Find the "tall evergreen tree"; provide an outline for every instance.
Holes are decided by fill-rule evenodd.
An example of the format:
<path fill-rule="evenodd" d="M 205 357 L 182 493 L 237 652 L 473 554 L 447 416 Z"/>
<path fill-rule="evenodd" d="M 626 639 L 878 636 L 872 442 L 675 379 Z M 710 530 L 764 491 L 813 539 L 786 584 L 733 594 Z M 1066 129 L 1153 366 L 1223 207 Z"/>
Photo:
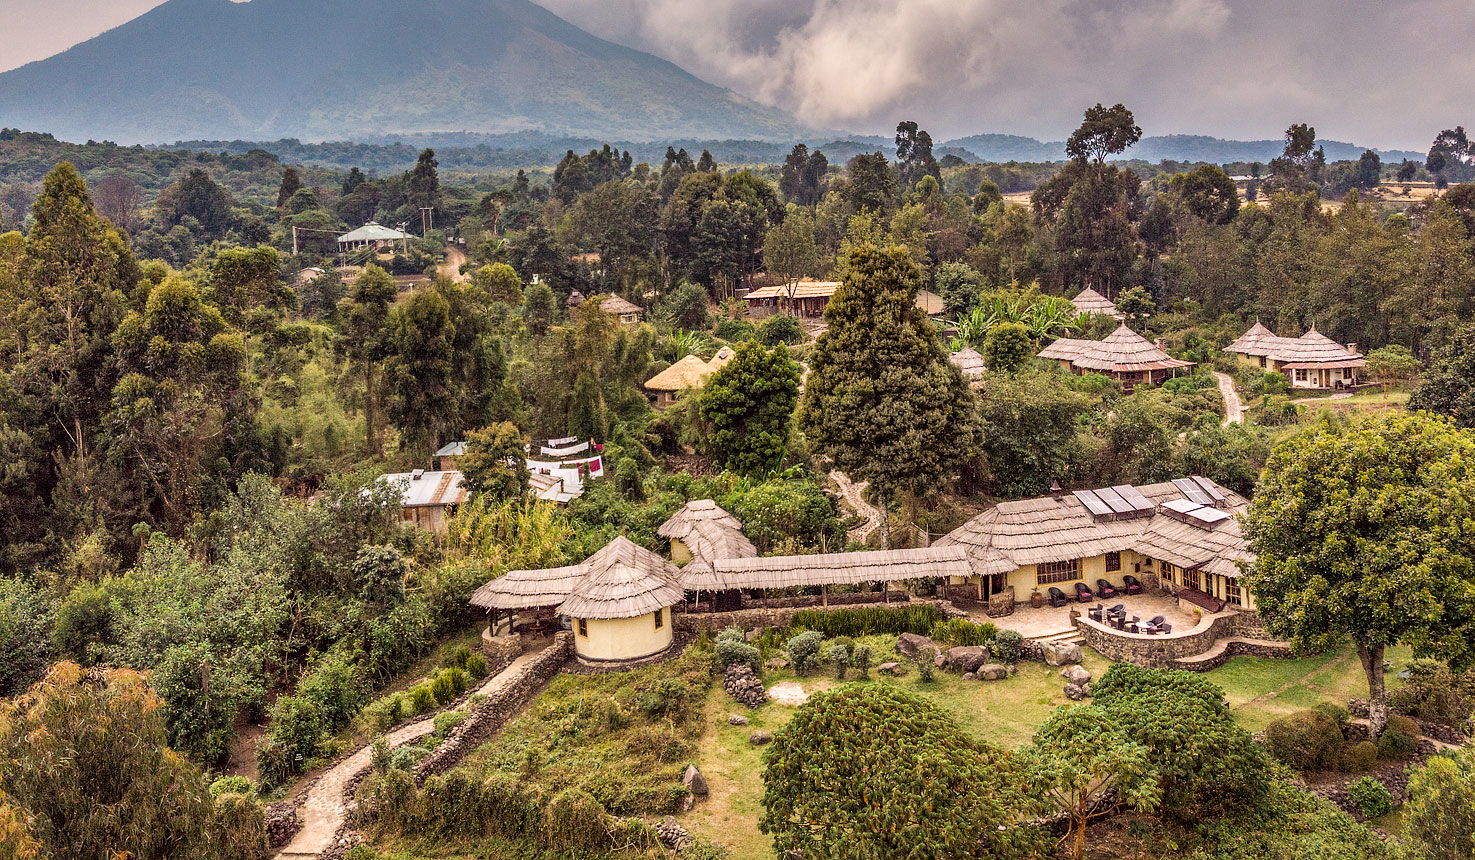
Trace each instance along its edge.
<path fill-rule="evenodd" d="M 921 285 L 921 272 L 904 247 L 883 250 L 864 242 L 851 249 L 844 281 L 824 312 L 828 328 L 815 345 L 803 400 L 800 424 L 818 452 L 825 455 L 853 480 L 870 482 L 874 499 L 884 507 L 897 491 L 922 492 L 938 487 L 978 446 L 978 431 L 970 393 L 960 372 L 950 363 L 927 315 L 914 304 Z M 887 518 L 882 517 L 882 545 L 890 546 Z"/>
<path fill-rule="evenodd" d="M 386 334 L 389 310 L 397 295 L 398 286 L 389 273 L 371 263 L 354 283 L 349 296 L 339 301 L 338 312 L 343 325 L 337 346 L 340 353 L 346 357 L 363 379 L 366 446 L 370 456 L 378 456 L 381 452 L 379 429 L 380 400 L 383 363 L 390 353 L 390 344 Z"/>
<path fill-rule="evenodd" d="M 289 166 L 285 169 L 279 189 L 276 206 L 279 210 L 285 207 L 297 191 L 303 188 L 300 176 L 295 168 Z M 351 193 L 351 189 L 344 193 Z"/>
<path fill-rule="evenodd" d="M 702 389 L 699 404 L 700 417 L 710 426 L 706 441 L 709 451 L 726 469 L 741 474 L 758 475 L 777 469 L 785 452 L 793 413 L 798 397 L 800 373 L 799 366 L 781 345 L 770 350 L 752 341 L 738 345 L 734 358 L 711 378 Z"/>
<path fill-rule="evenodd" d="M 455 329 L 449 304 L 441 293 L 434 289 L 423 289 L 413 294 L 390 312 L 389 337 L 392 350 L 386 373 L 389 391 L 389 415 L 401 431 L 403 449 L 427 456 L 448 436 L 461 434 L 459 406 L 463 392 L 456 370 Z"/>

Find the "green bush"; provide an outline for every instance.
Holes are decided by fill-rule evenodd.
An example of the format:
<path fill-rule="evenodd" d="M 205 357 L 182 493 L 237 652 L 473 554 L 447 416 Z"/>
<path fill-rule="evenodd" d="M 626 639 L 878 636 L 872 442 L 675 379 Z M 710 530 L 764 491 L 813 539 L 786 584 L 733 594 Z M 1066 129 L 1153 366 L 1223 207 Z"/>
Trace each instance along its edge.
<path fill-rule="evenodd" d="M 844 644 L 832 644 L 825 652 L 826 661 L 835 669 L 837 678 L 844 680 L 846 672 L 850 664 L 850 651 Z"/>
<path fill-rule="evenodd" d="M 1002 630 L 997 633 L 990 648 L 995 658 L 1005 663 L 1017 662 L 1022 655 L 1024 638 L 1019 632 L 1011 630 Z"/>
<path fill-rule="evenodd" d="M 935 662 L 938 652 L 934 646 L 926 645 L 919 649 L 915 660 L 919 673 L 919 679 L 924 682 L 933 682 L 935 675 Z"/>
<path fill-rule="evenodd" d="M 547 807 L 545 838 L 549 846 L 557 850 L 594 852 L 603 851 L 609 844 L 609 817 L 602 805 L 586 791 L 570 788 L 559 792 Z"/>
<path fill-rule="evenodd" d="M 1349 785 L 1347 789 L 1349 800 L 1365 818 L 1375 818 L 1386 814 L 1392 810 L 1392 799 L 1389 790 L 1382 783 L 1367 776 L 1363 776 Z"/>
<path fill-rule="evenodd" d="M 344 651 L 335 649 L 320 657 L 300 679 L 295 694 L 311 702 L 318 708 L 324 731 L 331 731 L 349 722 L 366 703 L 370 686 L 352 656 Z"/>
<path fill-rule="evenodd" d="M 468 677 L 473 681 L 479 681 L 486 677 L 488 673 L 488 666 L 485 657 L 479 654 L 472 654 L 465 662 L 464 669 Z"/>
<path fill-rule="evenodd" d="M 807 675 L 815 666 L 824 638 L 823 634 L 817 631 L 810 630 L 796 635 L 789 639 L 785 647 L 790 663 L 796 674 L 801 675 Z"/>
<path fill-rule="evenodd" d="M 209 793 L 212 798 L 218 797 L 223 794 L 254 795 L 255 789 L 250 779 L 243 776 L 232 775 L 217 778 L 209 785 Z"/>
<path fill-rule="evenodd" d="M 468 690 L 468 680 L 466 672 L 460 668 L 452 668 L 444 671 L 444 675 L 449 679 L 452 688 L 457 697 L 463 694 Z"/>
<path fill-rule="evenodd" d="M 761 671 L 761 653 L 759 649 L 742 641 L 735 641 L 719 638 L 716 645 L 715 651 L 718 661 L 724 669 L 737 665 L 748 665 L 756 672 Z"/>
<path fill-rule="evenodd" d="M 1409 677 L 1404 685 L 1390 695 L 1390 706 L 1397 713 L 1415 717 L 1428 721 L 1453 726 L 1460 725 L 1475 713 L 1475 670 L 1452 672 L 1446 664 L 1436 660 L 1414 660 L 1408 665 Z"/>
<path fill-rule="evenodd" d="M 717 324 L 715 331 L 716 337 L 729 342 L 735 343 L 755 338 L 756 330 L 752 324 L 744 320 L 725 319 Z"/>
<path fill-rule="evenodd" d="M 464 723 L 468 715 L 462 711 L 446 711 L 436 715 L 433 720 L 433 731 L 436 736 L 443 739 L 448 736 L 454 728 Z"/>
<path fill-rule="evenodd" d="M 1379 756 L 1386 759 L 1404 759 L 1414 754 L 1417 750 L 1420 731 L 1418 725 L 1408 717 L 1396 715 L 1390 717 L 1387 727 L 1377 743 Z"/>
<path fill-rule="evenodd" d="M 1302 773 L 1335 770 L 1340 763 L 1343 737 L 1333 718 L 1322 712 L 1307 710 L 1273 721 L 1265 728 L 1265 744 L 1274 757 Z"/>
<path fill-rule="evenodd" d="M 865 680 L 869 678 L 869 670 L 872 664 L 873 654 L 872 649 L 868 646 L 862 645 L 854 648 L 851 657 L 851 665 L 858 672 L 860 679 Z"/>
<path fill-rule="evenodd" d="M 803 611 L 795 613 L 791 623 L 794 628 L 819 632 L 828 638 L 840 636 L 895 635 L 906 633 L 927 636 L 940 620 L 940 611 L 933 604 L 918 604 L 895 608 L 871 607 L 825 611 Z"/>
<path fill-rule="evenodd" d="M 1345 733 L 1350 724 L 1350 713 L 1347 708 L 1331 702 L 1323 702 L 1314 706 L 1313 710 L 1331 719 L 1341 733 Z"/>
<path fill-rule="evenodd" d="M 1339 768 L 1345 773 L 1361 773 L 1367 771 L 1376 763 L 1378 756 L 1378 746 L 1370 741 L 1363 741 L 1349 745 L 1343 752 Z"/>
<path fill-rule="evenodd" d="M 417 716 L 434 710 L 436 706 L 436 697 L 428 685 L 422 684 L 413 688 L 409 691 L 410 699 L 410 710 L 412 714 Z"/>
<path fill-rule="evenodd" d="M 442 668 L 465 668 L 467 661 L 472 657 L 472 652 L 469 646 L 463 645 L 459 645 L 446 654 L 441 663 Z"/>
<path fill-rule="evenodd" d="M 928 635 L 934 640 L 953 646 L 984 646 L 997 638 L 998 629 L 991 623 L 976 624 L 966 619 L 954 618 L 933 625 Z"/>
<path fill-rule="evenodd" d="M 776 314 L 769 317 L 758 325 L 758 339 L 763 345 L 771 347 L 783 344 L 793 344 L 802 342 L 804 338 L 803 331 L 797 320 L 786 314 Z"/>

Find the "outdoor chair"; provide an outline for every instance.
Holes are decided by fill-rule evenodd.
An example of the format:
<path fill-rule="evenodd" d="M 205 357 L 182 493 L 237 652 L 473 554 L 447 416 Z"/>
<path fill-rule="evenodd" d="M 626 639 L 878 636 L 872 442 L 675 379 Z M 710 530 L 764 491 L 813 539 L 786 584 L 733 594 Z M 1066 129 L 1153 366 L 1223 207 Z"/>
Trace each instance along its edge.
<path fill-rule="evenodd" d="M 1049 604 L 1053 607 L 1061 607 L 1067 605 L 1068 599 L 1064 592 L 1058 588 L 1051 586 L 1048 591 L 1049 595 L 1048 600 Z"/>
<path fill-rule="evenodd" d="M 1114 617 L 1123 617 L 1125 614 L 1125 605 L 1121 603 L 1118 603 L 1108 609 L 1107 614 Z"/>
<path fill-rule="evenodd" d="M 1076 599 L 1080 603 L 1086 603 L 1095 599 L 1095 595 L 1085 583 L 1079 582 L 1075 584 Z"/>
<path fill-rule="evenodd" d="M 1164 623 L 1159 626 L 1159 632 L 1163 634 L 1172 634 L 1172 625 L 1169 623 Z"/>
<path fill-rule="evenodd" d="M 1101 598 L 1112 598 L 1118 596 L 1118 590 L 1105 579 L 1098 579 L 1097 582 L 1098 587 L 1097 592 Z"/>
<path fill-rule="evenodd" d="M 1102 603 L 1088 609 L 1088 616 L 1092 621 L 1103 622 L 1103 617 L 1106 611 Z"/>
<path fill-rule="evenodd" d="M 1154 626 L 1161 627 L 1165 622 L 1165 617 L 1161 615 L 1150 618 L 1148 623 Z"/>
<path fill-rule="evenodd" d="M 1132 595 L 1140 593 L 1144 590 L 1141 583 L 1135 576 L 1128 574 L 1123 577 L 1125 585 L 1124 591 L 1128 595 Z"/>
<path fill-rule="evenodd" d="M 1109 616 L 1109 626 L 1117 630 L 1125 630 L 1125 620 L 1123 615 L 1118 614 L 1116 615 Z"/>

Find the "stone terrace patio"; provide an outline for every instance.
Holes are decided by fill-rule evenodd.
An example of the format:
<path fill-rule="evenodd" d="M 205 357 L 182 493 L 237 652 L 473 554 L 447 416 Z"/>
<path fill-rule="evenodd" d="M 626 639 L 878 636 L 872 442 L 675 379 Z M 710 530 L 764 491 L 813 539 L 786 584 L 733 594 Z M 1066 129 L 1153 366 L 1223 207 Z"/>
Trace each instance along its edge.
<path fill-rule="evenodd" d="M 1025 605 L 1016 605 L 1013 615 L 989 618 L 981 605 L 966 607 L 971 621 L 978 623 L 991 622 L 998 628 L 1016 631 L 1027 639 L 1051 638 L 1074 631 L 1069 615 L 1074 609 L 1084 616 L 1088 609 L 1098 603 L 1110 607 L 1119 603 L 1124 604 L 1128 620 L 1135 615 L 1145 621 L 1161 614 L 1177 633 L 1192 629 L 1195 623 L 1192 617 L 1180 609 L 1177 599 L 1166 594 L 1154 592 L 1082 604 L 1072 601 L 1061 607 L 1044 606 L 1038 609 Z"/>

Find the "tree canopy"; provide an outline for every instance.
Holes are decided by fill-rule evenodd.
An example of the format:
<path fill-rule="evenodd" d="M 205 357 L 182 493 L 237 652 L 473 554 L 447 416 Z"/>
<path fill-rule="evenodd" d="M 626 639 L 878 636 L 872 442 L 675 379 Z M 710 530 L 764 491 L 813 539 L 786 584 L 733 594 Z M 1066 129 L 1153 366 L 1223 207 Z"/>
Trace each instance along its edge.
<path fill-rule="evenodd" d="M 755 342 L 749 341 L 739 345 L 733 358 L 706 382 L 701 391 L 699 409 L 702 420 L 711 426 L 706 438 L 707 449 L 726 469 L 742 474 L 756 475 L 779 470 L 786 449 L 790 427 L 799 392 L 800 368 L 782 345 L 767 349 Z"/>

